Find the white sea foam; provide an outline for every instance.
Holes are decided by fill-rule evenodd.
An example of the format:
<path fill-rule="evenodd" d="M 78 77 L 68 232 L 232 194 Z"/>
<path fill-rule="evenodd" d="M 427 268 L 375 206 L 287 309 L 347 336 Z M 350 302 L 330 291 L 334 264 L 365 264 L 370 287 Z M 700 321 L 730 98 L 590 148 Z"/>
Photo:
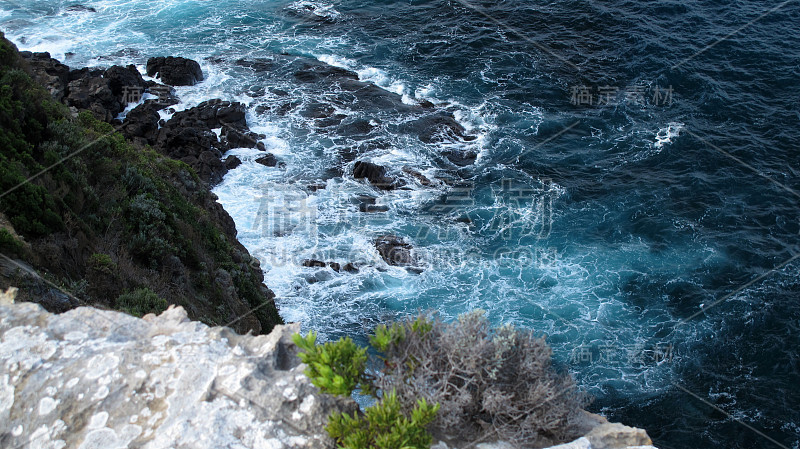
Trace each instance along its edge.
<path fill-rule="evenodd" d="M 670 122 L 664 128 L 659 129 L 655 137 L 654 148 L 662 148 L 665 144 L 672 143 L 672 139 L 679 136 L 682 129 L 683 129 L 684 125 L 683 123 L 675 122 Z"/>

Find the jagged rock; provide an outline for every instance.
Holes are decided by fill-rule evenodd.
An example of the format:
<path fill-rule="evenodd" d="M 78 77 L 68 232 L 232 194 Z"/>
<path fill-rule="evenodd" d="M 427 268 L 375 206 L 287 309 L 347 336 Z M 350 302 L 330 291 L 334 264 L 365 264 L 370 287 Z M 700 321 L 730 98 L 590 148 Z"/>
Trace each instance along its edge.
<path fill-rule="evenodd" d="M 429 187 L 433 186 L 433 182 L 418 171 L 410 167 L 406 166 L 403 168 L 403 172 L 411 176 L 417 180 L 420 184 L 424 186 Z"/>
<path fill-rule="evenodd" d="M 191 86 L 204 79 L 200 65 L 196 61 L 181 57 L 170 57 L 156 57 L 148 59 L 146 66 L 146 71 L 148 76 L 156 76 L 165 83 L 174 86 Z"/>
<path fill-rule="evenodd" d="M 147 100 L 127 113 L 123 126 L 121 130 L 125 136 L 131 139 L 142 138 L 149 144 L 154 144 L 157 135 L 160 116 L 158 111 L 165 107 L 152 100 Z"/>
<path fill-rule="evenodd" d="M 54 313 L 60 313 L 77 307 L 81 305 L 78 299 L 61 291 L 37 274 L 35 270 L 27 264 L 21 261 L 0 257 L 0 287 L 7 287 L 6 282 L 13 282 L 15 287 L 20 288 L 17 298 L 18 301 L 28 301 L 35 302 L 41 305 L 47 310 Z"/>
<path fill-rule="evenodd" d="M 20 56 L 26 59 L 36 80 L 44 86 L 51 94 L 56 101 L 62 101 L 66 94 L 70 68 L 52 57 L 46 52 L 37 53 L 25 52 L 20 52 Z"/>
<path fill-rule="evenodd" d="M 618 423 L 605 423 L 595 428 L 585 436 L 590 441 L 592 449 L 612 449 L 637 446 L 648 446 L 653 443 L 643 429 L 634 428 Z"/>
<path fill-rule="evenodd" d="M 0 438 L 3 447 L 146 447 L 151 449 L 184 447 L 207 448 L 235 447 L 250 448 L 329 448 L 333 446 L 323 427 L 332 411 L 352 411 L 357 407 L 352 400 L 321 394 L 303 374 L 304 367 L 290 336 L 300 331 L 299 325 L 276 326 L 271 334 L 262 336 L 238 335 L 228 328 L 208 326 L 189 320 L 183 308 L 173 307 L 158 316 L 148 315 L 142 320 L 122 313 L 83 307 L 58 315 L 48 313 L 34 303 L 0 305 Z"/>
<path fill-rule="evenodd" d="M 277 166 L 279 162 L 275 156 L 271 153 L 267 153 L 266 155 L 256 158 L 255 162 L 268 167 L 273 167 Z"/>
<path fill-rule="evenodd" d="M 353 177 L 357 179 L 365 178 L 374 186 L 383 190 L 393 190 L 402 186 L 403 184 L 402 180 L 393 178 L 388 176 L 386 168 L 379 165 L 364 161 L 358 161 L 354 164 L 353 173 Z"/>
<path fill-rule="evenodd" d="M 223 162 L 227 170 L 231 170 L 235 168 L 236 168 L 242 164 L 242 162 L 238 157 L 231 155 L 227 157 L 226 158 Z"/>
<path fill-rule="evenodd" d="M 67 95 L 64 99 L 64 103 L 69 106 L 90 111 L 101 120 L 109 122 L 114 118 L 124 109 L 119 96 L 115 95 L 111 87 L 111 80 L 103 78 L 104 71 L 99 69 L 91 69 L 85 68 L 71 71 L 69 75 L 69 82 L 67 86 Z"/>
<path fill-rule="evenodd" d="M 415 133 L 419 136 L 420 140 L 426 143 L 431 143 L 455 141 L 471 141 L 477 138 L 466 134 L 466 129 L 459 123 L 455 119 L 452 114 L 444 112 L 439 112 L 413 121 L 408 124 L 410 131 Z"/>
<path fill-rule="evenodd" d="M 376 239 L 375 244 L 377 250 L 380 255 L 387 264 L 394 266 L 401 266 L 406 267 L 415 265 L 416 260 L 413 247 L 396 236 L 392 235 L 385 235 Z"/>
<path fill-rule="evenodd" d="M 389 210 L 389 207 L 385 205 L 377 205 L 376 202 L 377 198 L 373 196 L 363 195 L 359 195 L 356 199 L 358 200 L 359 208 L 360 212 L 374 213 L 375 212 L 385 212 Z"/>
<path fill-rule="evenodd" d="M 195 107 L 175 113 L 171 119 L 159 130 L 154 147 L 173 158 L 189 164 L 197 173 L 203 181 L 212 185 L 220 182 L 227 171 L 226 165 L 221 161 L 222 153 L 230 149 L 240 147 L 247 141 L 253 147 L 260 148 L 258 139 L 262 137 L 248 130 L 245 115 L 245 107 L 242 103 L 217 100 L 212 100 L 201 103 Z M 213 130 L 221 127 L 226 136 L 221 142 Z M 245 140 L 243 136 L 250 136 Z"/>
<path fill-rule="evenodd" d="M 109 80 L 109 86 L 115 96 L 123 97 L 126 93 L 129 97 L 126 102 L 133 102 L 137 92 L 139 97 L 148 86 L 137 68 L 133 64 L 126 67 L 118 66 L 112 66 L 104 72 L 103 77 Z"/>

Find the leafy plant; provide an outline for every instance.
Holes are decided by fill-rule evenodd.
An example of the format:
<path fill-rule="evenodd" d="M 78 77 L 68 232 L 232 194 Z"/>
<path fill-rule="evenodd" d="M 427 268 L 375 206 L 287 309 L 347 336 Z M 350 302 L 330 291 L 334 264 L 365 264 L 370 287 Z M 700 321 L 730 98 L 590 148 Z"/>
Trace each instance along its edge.
<path fill-rule="evenodd" d="M 167 301 L 161 298 L 154 292 L 148 288 L 141 288 L 122 294 L 117 298 L 116 305 L 118 309 L 126 312 L 137 317 L 141 317 L 149 313 L 161 314 L 167 307 Z"/>
<path fill-rule="evenodd" d="M 298 353 L 301 360 L 309 366 L 304 373 L 311 379 L 313 384 L 324 392 L 335 395 L 349 396 L 361 384 L 365 384 L 365 371 L 367 359 L 367 349 L 358 347 L 349 337 L 343 338 L 335 342 L 327 342 L 322 345 L 316 345 L 316 335 L 313 331 L 304 337 L 296 333 L 292 339 L 298 347 L 306 352 Z"/>
<path fill-rule="evenodd" d="M 355 412 L 351 415 L 339 413 L 332 414 L 326 429 L 330 436 L 338 442 L 340 448 L 351 449 L 359 449 L 372 448 L 387 449 L 426 448 L 430 447 L 432 438 L 426 427 L 435 419 L 439 404 L 431 405 L 424 399 L 419 399 L 416 405 L 409 414 L 405 415 L 394 391 L 385 395 L 379 403 L 366 409 L 365 413 Z"/>

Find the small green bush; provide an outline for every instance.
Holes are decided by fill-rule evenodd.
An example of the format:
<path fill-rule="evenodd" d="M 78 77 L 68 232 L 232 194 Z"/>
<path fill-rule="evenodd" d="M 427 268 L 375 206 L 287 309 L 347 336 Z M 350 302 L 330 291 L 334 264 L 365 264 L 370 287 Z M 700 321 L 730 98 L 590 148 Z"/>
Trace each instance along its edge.
<path fill-rule="evenodd" d="M 295 333 L 293 340 L 298 347 L 304 351 L 298 354 L 301 360 L 309 366 L 304 373 L 311 379 L 313 384 L 324 392 L 335 395 L 349 396 L 360 385 L 366 385 L 365 371 L 367 359 L 367 349 L 358 347 L 348 336 L 335 342 L 327 342 L 322 345 L 316 345 L 316 334 L 312 331 L 305 337 Z"/>
<path fill-rule="evenodd" d="M 425 428 L 435 419 L 439 404 L 431 405 L 424 399 L 420 399 L 408 416 L 404 414 L 395 392 L 390 392 L 377 404 L 366 409 L 364 415 L 354 411 L 353 415 L 337 413 L 332 414 L 326 429 L 330 436 L 336 440 L 339 448 L 350 449 L 364 449 L 368 448 L 389 449 L 422 449 L 431 447 L 432 438 Z"/>
<path fill-rule="evenodd" d="M 10 256 L 14 256 L 19 255 L 23 252 L 23 244 L 17 239 L 6 229 L 0 227 L 0 252 Z"/>
<path fill-rule="evenodd" d="M 167 307 L 167 301 L 161 298 L 154 292 L 148 288 L 140 288 L 130 292 L 124 293 L 117 298 L 116 305 L 117 309 L 138 317 L 141 317 L 149 313 L 161 314 Z"/>
<path fill-rule="evenodd" d="M 88 266 L 92 269 L 108 274 L 112 274 L 116 268 L 116 264 L 115 264 L 110 256 L 106 254 L 98 253 L 93 253 L 89 258 L 88 262 Z"/>

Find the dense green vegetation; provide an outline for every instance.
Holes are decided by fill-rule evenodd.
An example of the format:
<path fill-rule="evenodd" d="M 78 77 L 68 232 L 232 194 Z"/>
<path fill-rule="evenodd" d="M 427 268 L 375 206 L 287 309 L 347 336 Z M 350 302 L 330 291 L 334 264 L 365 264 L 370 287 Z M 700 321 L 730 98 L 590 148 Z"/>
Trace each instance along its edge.
<path fill-rule="evenodd" d="M 149 149 L 134 147 L 109 124 L 84 111 L 74 118 L 65 106 L 53 100 L 49 93 L 32 79 L 14 45 L 0 37 L 0 156 L 0 212 L 33 249 L 25 261 L 60 280 L 59 285 L 71 285 L 84 280 L 89 284 L 75 295 L 89 303 L 117 308 L 137 315 L 166 308 L 164 300 L 184 306 L 192 317 L 210 324 L 225 324 L 240 318 L 255 307 L 257 311 L 237 322 L 236 329 L 268 332 L 274 324 L 281 322 L 257 265 L 236 239 L 214 197 L 189 166 Z M 11 257 L 21 257 L 23 246 L 7 229 L 0 229 L 0 251 Z"/>

